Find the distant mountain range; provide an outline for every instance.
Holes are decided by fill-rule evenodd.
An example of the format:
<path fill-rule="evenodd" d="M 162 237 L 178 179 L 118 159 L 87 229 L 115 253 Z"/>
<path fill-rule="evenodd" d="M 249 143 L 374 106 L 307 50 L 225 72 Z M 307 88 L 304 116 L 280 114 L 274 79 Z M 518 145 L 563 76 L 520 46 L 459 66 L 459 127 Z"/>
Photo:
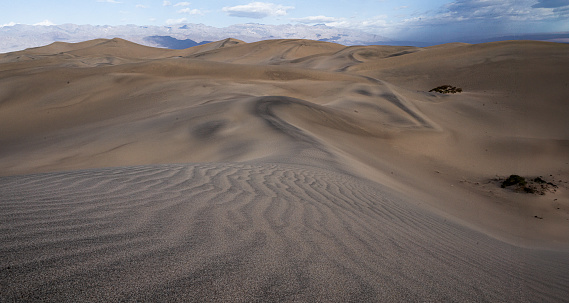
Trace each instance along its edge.
<path fill-rule="evenodd" d="M 174 26 L 143 26 L 131 25 L 109 26 L 64 24 L 47 26 L 18 24 L 11 26 L 0 27 L 0 53 L 22 50 L 27 48 L 47 45 L 57 41 L 68 42 L 80 42 L 100 38 L 122 38 L 140 44 L 150 46 L 177 49 L 181 49 L 220 40 L 231 37 L 248 42 L 253 42 L 270 39 L 307 39 L 339 43 L 345 45 L 367 45 L 380 44 L 418 46 L 422 47 L 450 42 L 458 42 L 477 43 L 506 40 L 537 40 L 569 43 L 569 32 L 563 33 L 532 34 L 496 37 L 490 37 L 486 39 L 467 39 L 463 41 L 400 41 L 358 30 L 331 27 L 324 25 L 268 25 L 249 23 L 220 28 L 199 24 L 186 24 Z"/>
<path fill-rule="evenodd" d="M 249 42 L 271 39 L 292 38 L 318 40 L 338 43 L 345 45 L 364 45 L 373 44 L 377 42 L 388 43 L 390 40 L 382 36 L 371 34 L 357 30 L 336 28 L 323 25 L 274 25 L 248 24 L 234 25 L 223 28 L 219 28 L 198 24 L 187 24 L 175 26 L 139 26 L 135 25 L 103 26 L 67 24 L 60 25 L 44 26 L 16 24 L 18 25 L 0 27 L 0 52 L 8 52 L 46 45 L 56 41 L 69 42 L 79 42 L 99 38 L 120 38 L 148 46 L 170 48 L 185 48 L 213 41 L 217 41 L 230 37 Z"/>

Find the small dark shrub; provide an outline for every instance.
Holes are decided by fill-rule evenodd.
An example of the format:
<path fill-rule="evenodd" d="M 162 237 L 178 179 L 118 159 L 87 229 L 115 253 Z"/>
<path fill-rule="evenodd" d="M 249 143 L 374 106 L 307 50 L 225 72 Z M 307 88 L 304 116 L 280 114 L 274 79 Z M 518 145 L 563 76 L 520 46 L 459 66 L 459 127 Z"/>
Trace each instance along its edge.
<path fill-rule="evenodd" d="M 444 94 L 448 94 L 450 93 L 454 94 L 456 93 L 460 93 L 463 91 L 462 88 L 458 88 L 453 86 L 447 85 L 444 85 L 437 87 L 430 90 L 429 92 L 436 92 Z"/>
<path fill-rule="evenodd" d="M 556 192 L 557 185 L 546 181 L 540 177 L 530 178 L 526 179 L 518 175 L 510 175 L 508 178 L 502 181 L 501 186 L 503 188 L 514 186 L 513 190 L 515 191 L 528 193 L 531 194 L 536 194 L 543 195 L 547 192 Z"/>
<path fill-rule="evenodd" d="M 524 187 L 523 190 L 527 193 L 532 193 L 530 194 L 536 193 L 536 190 L 534 188 L 530 187 Z"/>
<path fill-rule="evenodd" d="M 525 178 L 522 177 L 518 175 L 510 175 L 507 179 L 503 181 L 501 187 L 504 188 L 507 186 L 518 185 L 522 187 L 526 185 L 527 184 Z"/>

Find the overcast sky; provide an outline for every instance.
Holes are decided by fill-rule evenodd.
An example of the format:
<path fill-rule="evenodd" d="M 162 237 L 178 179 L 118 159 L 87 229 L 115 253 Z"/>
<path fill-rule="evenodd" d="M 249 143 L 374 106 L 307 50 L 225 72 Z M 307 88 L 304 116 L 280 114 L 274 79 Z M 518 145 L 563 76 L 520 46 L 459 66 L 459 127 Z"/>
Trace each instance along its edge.
<path fill-rule="evenodd" d="M 483 37 L 512 34 L 554 32 L 569 31 L 569 0 L 360 0 L 278 0 L 262 2 L 218 0 L 198 1 L 128 0 L 14 0 L 0 10 L 0 26 L 9 26 L 15 24 L 62 24 L 67 23 L 101 25 L 118 25 L 125 24 L 148 25 L 174 25 L 184 23 L 200 23 L 217 27 L 246 23 L 279 24 L 325 24 L 329 26 L 355 28 L 394 39 L 432 40 L 437 37 Z"/>

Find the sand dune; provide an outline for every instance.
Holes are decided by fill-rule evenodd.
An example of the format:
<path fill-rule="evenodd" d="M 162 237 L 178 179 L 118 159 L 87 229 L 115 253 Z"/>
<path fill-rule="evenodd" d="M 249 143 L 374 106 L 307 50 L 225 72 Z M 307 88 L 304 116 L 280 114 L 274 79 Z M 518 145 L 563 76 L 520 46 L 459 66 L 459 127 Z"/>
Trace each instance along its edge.
<path fill-rule="evenodd" d="M 54 301 L 130 300 L 135 299 L 169 301 L 363 301 L 560 301 L 564 299 L 569 281 L 566 272 L 558 269 L 569 265 L 566 254 L 517 248 L 495 240 L 440 217 L 421 207 L 397 198 L 387 189 L 367 181 L 332 171 L 280 164 L 251 165 L 219 163 L 211 164 L 147 166 L 8 177 L 2 179 L 3 194 L 12 193 L 9 201 L 2 204 L 3 239 L 2 249 L 6 266 L 2 272 L 3 294 L 24 300 L 38 298 Z"/>
<path fill-rule="evenodd" d="M 451 44 L 432 47 L 353 46 L 306 40 L 274 40 L 251 43 L 228 39 L 183 50 L 154 49 L 119 39 L 103 39 L 71 44 L 62 43 L 0 55 L 0 256 L 2 301 L 98 301 L 339 301 L 563 301 L 569 289 L 569 105 L 567 101 L 569 46 L 553 43 L 510 41 L 475 45 Z M 553 184 L 542 196 L 501 188 L 496 178 L 511 175 L 538 176 Z M 464 88 L 461 94 L 443 95 L 427 91 L 444 83 Z"/>

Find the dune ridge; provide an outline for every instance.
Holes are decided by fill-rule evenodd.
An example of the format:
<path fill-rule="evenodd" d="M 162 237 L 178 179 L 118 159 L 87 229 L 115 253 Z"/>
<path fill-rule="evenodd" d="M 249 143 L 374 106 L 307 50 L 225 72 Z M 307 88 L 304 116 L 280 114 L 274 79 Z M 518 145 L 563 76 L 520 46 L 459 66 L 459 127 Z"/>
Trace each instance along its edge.
<path fill-rule="evenodd" d="M 424 48 L 391 46 L 349 46 L 310 40 L 272 40 L 250 43 L 231 38 L 182 50 L 151 48 L 120 39 L 102 39 L 77 43 L 62 43 L 0 55 L 0 269 L 1 300 L 86 301 L 312 301 L 331 302 L 360 301 L 563 301 L 569 291 L 569 109 L 566 95 L 569 76 L 569 45 L 513 40 L 475 45 L 457 43 Z M 499 179 L 512 174 L 542 178 L 555 185 L 542 196 L 500 188 Z M 444 83 L 464 88 L 462 94 L 444 95 L 428 91 Z"/>

